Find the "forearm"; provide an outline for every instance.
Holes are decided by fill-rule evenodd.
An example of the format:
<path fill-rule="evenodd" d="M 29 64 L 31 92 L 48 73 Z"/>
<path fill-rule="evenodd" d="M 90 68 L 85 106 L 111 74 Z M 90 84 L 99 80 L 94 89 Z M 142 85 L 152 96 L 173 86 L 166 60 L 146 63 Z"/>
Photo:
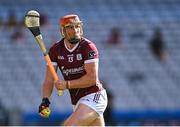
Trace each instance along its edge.
<path fill-rule="evenodd" d="M 42 98 L 47 97 L 48 99 L 51 95 L 53 90 L 53 84 L 50 82 L 45 82 L 47 83 L 43 83 L 42 92 Z"/>
<path fill-rule="evenodd" d="M 98 79 L 96 76 L 90 75 L 84 75 L 84 76 L 78 79 L 73 80 L 69 81 L 68 80 L 68 85 L 69 89 L 78 88 L 84 88 L 89 87 L 95 84 L 96 84 L 96 83 Z"/>
<path fill-rule="evenodd" d="M 54 81 L 51 73 L 49 68 L 48 67 L 47 65 L 46 67 L 46 75 L 43 83 L 42 90 L 42 98 L 46 98 L 45 97 L 49 98 L 51 96 L 53 89 L 54 85 Z M 57 71 L 56 67 L 55 68 Z"/>

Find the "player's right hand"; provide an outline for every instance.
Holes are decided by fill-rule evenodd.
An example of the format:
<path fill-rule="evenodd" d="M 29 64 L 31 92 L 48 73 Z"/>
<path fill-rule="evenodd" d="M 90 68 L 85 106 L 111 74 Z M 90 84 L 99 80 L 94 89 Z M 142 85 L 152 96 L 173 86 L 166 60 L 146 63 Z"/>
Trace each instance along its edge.
<path fill-rule="evenodd" d="M 39 107 L 39 113 L 42 117 L 46 118 L 49 117 L 49 116 L 51 112 L 49 108 L 50 102 L 48 98 L 43 98 L 41 103 Z"/>

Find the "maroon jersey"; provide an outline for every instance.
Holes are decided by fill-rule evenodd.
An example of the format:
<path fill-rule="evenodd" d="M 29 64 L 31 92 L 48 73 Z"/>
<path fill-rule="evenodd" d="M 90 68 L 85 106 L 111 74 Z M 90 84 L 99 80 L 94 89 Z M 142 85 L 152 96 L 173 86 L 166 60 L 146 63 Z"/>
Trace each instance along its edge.
<path fill-rule="evenodd" d="M 72 80 L 80 78 L 86 74 L 86 72 L 84 66 L 85 63 L 96 62 L 98 61 L 99 56 L 98 51 L 94 43 L 83 37 L 79 43 L 75 45 L 73 49 L 68 49 L 65 44 L 63 39 L 52 46 L 49 51 L 49 55 L 52 61 L 53 62 L 58 65 L 59 69 L 60 69 L 63 76 L 65 80 Z M 102 85 L 100 84 L 94 84 L 93 86 L 86 88 L 81 88 L 71 89 L 69 90 L 72 104 L 75 105 L 80 98 L 88 94 L 96 92 L 101 90 L 102 89 Z"/>

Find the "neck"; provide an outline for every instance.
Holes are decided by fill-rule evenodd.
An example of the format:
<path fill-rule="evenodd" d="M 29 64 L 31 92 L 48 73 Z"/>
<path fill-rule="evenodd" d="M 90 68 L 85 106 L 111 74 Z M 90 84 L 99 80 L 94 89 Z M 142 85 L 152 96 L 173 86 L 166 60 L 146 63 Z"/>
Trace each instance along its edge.
<path fill-rule="evenodd" d="M 63 39 L 66 41 L 64 41 L 68 49 L 72 49 L 76 44 L 71 44 L 67 39 Z"/>

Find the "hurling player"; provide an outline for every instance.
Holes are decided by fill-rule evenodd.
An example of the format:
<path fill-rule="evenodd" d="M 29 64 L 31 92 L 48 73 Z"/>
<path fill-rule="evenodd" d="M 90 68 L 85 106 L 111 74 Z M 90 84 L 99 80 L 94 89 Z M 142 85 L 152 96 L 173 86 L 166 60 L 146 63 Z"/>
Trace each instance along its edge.
<path fill-rule="evenodd" d="M 49 107 L 50 102 L 49 98 L 52 92 L 54 84 L 57 90 L 64 90 L 68 89 L 70 93 L 71 101 L 74 111 L 64 123 L 65 126 L 74 126 L 78 125 L 80 126 L 87 125 L 94 126 L 92 125 L 99 126 L 105 126 L 103 115 L 107 105 L 107 98 L 106 91 L 103 87 L 99 80 L 98 73 L 99 60 L 99 56 L 98 51 L 95 44 L 91 41 L 83 37 L 82 23 L 77 15 L 72 14 L 63 16 L 60 20 L 60 28 L 63 38 L 58 42 L 53 45 L 52 46 L 49 51 L 49 55 L 51 59 L 57 70 L 59 68 L 65 80 L 59 80 L 55 82 L 54 81 L 49 69 L 47 65 L 46 70 L 46 74 L 45 79 L 43 84 L 42 97 L 42 102 L 39 107 L 39 112 L 40 114 L 44 107 Z"/>

